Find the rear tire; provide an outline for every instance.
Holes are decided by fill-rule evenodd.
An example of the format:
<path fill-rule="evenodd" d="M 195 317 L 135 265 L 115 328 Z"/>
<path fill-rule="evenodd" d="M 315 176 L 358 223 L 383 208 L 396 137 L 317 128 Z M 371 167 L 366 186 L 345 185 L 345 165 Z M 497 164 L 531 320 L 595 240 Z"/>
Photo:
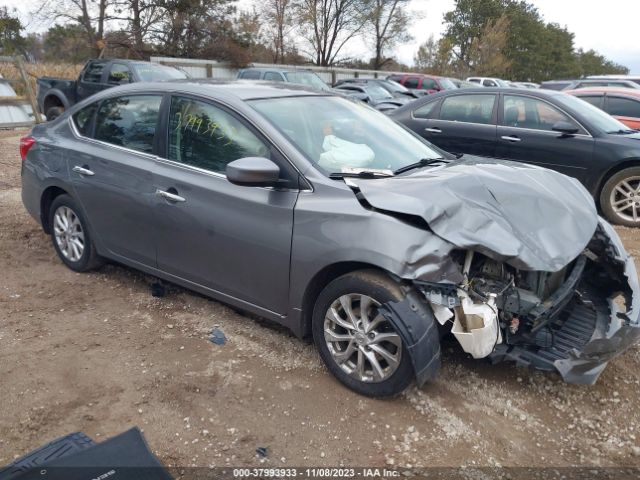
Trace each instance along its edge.
<path fill-rule="evenodd" d="M 97 253 L 86 221 L 83 216 L 79 207 L 71 196 L 64 194 L 54 198 L 49 211 L 49 225 L 51 229 L 51 236 L 54 249 L 63 263 L 76 272 L 84 272 L 95 269 L 103 264 L 103 260 Z"/>
<path fill-rule="evenodd" d="M 317 298 L 313 312 L 312 331 L 315 344 L 323 361 L 331 373 L 346 386 L 357 393 L 372 397 L 386 397 L 396 395 L 405 390 L 414 379 L 414 372 L 410 356 L 401 338 L 390 323 L 377 313 L 378 306 L 388 302 L 399 302 L 406 297 L 399 284 L 381 272 L 373 270 L 362 270 L 343 275 L 327 285 Z"/>
<path fill-rule="evenodd" d="M 54 120 L 64 113 L 64 108 L 59 106 L 55 106 L 47 109 L 45 113 L 46 119 L 48 121 L 52 121 Z"/>
<path fill-rule="evenodd" d="M 632 227 L 636 227 L 640 226 L 640 167 L 632 167 L 619 171 L 608 179 L 603 188 L 600 195 L 600 206 L 605 217 L 612 223 Z"/>

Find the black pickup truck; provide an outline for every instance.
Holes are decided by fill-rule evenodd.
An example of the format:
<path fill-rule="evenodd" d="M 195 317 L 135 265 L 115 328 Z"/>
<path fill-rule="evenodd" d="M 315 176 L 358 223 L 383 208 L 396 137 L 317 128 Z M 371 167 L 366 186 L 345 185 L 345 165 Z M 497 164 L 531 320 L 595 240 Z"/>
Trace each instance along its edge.
<path fill-rule="evenodd" d="M 47 120 L 52 120 L 60 115 L 65 109 L 95 93 L 114 86 L 136 82 L 169 80 L 187 78 L 184 72 L 175 68 L 148 62 L 133 60 L 111 59 L 94 59 L 88 61 L 83 68 L 77 80 L 72 80 L 49 77 L 42 77 L 37 80 L 38 89 L 37 94 L 38 110 L 46 116 Z"/>

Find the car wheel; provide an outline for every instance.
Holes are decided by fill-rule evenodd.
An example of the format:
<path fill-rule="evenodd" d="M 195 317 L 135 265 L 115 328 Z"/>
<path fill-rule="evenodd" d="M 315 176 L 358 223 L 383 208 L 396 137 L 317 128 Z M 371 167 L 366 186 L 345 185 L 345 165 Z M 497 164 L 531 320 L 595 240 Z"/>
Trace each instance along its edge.
<path fill-rule="evenodd" d="M 633 227 L 640 226 L 640 167 L 632 167 L 623 170 L 617 173 L 607 180 L 603 188 L 600 197 L 600 204 L 605 217 L 612 223 Z"/>
<path fill-rule="evenodd" d="M 55 107 L 50 107 L 45 113 L 46 120 L 49 121 L 55 120 L 58 117 L 64 112 L 64 108 L 62 107 L 57 106 Z"/>
<path fill-rule="evenodd" d="M 71 269 L 78 272 L 82 272 L 94 269 L 102 264 L 102 260 L 97 254 L 86 223 L 75 201 L 68 195 L 60 195 L 53 200 L 49 214 L 49 224 L 51 228 L 53 246 L 61 260 Z"/>
<path fill-rule="evenodd" d="M 401 301 L 405 296 L 399 284 L 382 273 L 372 270 L 363 270 L 344 275 L 331 282 L 319 295 L 314 308 L 312 329 L 314 341 L 324 362 L 331 373 L 347 387 L 361 394 L 373 397 L 382 397 L 395 395 L 406 389 L 414 378 L 414 374 L 411 359 L 393 325 L 377 311 L 383 303 Z"/>

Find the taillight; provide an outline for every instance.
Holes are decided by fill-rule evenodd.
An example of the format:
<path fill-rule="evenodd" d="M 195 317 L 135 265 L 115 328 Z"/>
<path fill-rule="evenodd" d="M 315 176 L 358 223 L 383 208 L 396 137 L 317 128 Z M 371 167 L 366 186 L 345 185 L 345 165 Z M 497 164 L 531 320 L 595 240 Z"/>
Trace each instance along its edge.
<path fill-rule="evenodd" d="M 24 160 L 25 162 L 28 152 L 31 148 L 36 142 L 36 140 L 32 137 L 28 136 L 26 137 L 22 137 L 20 140 L 20 154 L 23 162 Z"/>

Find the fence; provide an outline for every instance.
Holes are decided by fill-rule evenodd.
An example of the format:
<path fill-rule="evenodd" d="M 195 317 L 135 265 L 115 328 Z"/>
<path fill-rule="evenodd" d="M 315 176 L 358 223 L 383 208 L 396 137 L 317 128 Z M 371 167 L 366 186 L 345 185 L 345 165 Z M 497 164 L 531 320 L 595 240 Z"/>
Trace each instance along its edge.
<path fill-rule="evenodd" d="M 236 78 L 239 69 L 232 67 L 229 63 L 212 60 L 196 59 L 188 59 L 168 57 L 154 57 L 150 59 L 152 62 L 179 67 L 190 75 L 195 78 L 210 78 L 220 80 L 231 80 Z M 298 70 L 309 70 L 313 71 L 323 80 L 332 85 L 338 80 L 343 79 L 362 77 L 384 78 L 389 75 L 397 72 L 357 69 L 324 67 L 276 64 L 253 63 L 248 66 L 267 68 Z"/>

